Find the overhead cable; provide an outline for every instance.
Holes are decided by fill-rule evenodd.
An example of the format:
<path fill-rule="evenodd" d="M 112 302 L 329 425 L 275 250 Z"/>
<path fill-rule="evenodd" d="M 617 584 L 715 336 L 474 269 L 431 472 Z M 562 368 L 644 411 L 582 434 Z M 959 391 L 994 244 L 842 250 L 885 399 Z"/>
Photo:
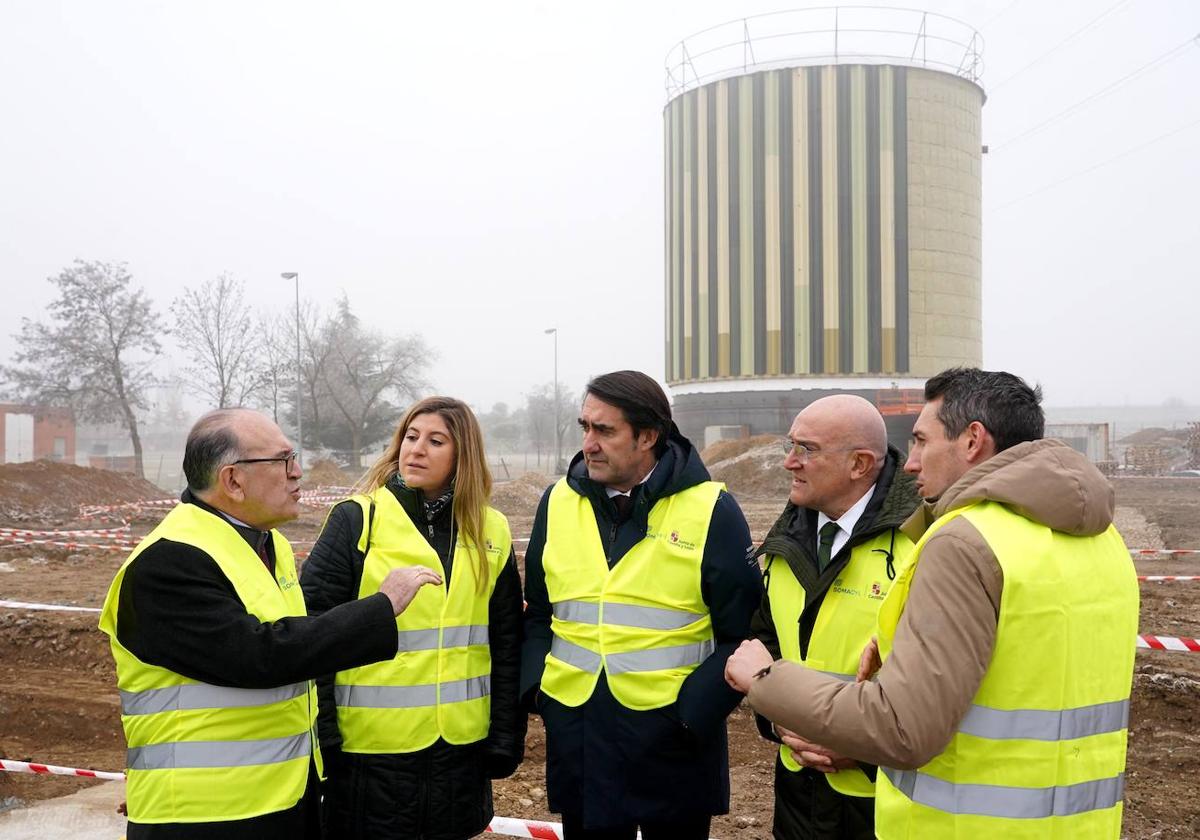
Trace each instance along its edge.
<path fill-rule="evenodd" d="M 1012 145 L 1038 132 L 1092 102 L 1112 92 L 1127 82 L 1182 55 L 1189 46 L 1200 46 L 1200 34 L 1186 40 L 1102 89 L 1060 111 L 1038 124 L 1015 136 L 998 144 L 989 145 L 989 152 L 994 152 Z"/>
<path fill-rule="evenodd" d="M 1069 35 L 1012 74 L 989 87 L 989 92 L 992 92 L 1023 73 L 1065 45 L 1097 24 L 1102 20 L 1120 8 L 1128 4 L 1132 0 L 1119 0 L 1115 4 L 1080 28 Z"/>
<path fill-rule="evenodd" d="M 999 211 L 1021 202 L 1108 165 L 1120 159 L 1136 153 L 1180 133 L 1200 125 L 1200 119 L 1191 122 L 1160 135 L 1142 144 L 1119 153 L 1098 163 L 1041 187 L 1034 191 L 993 208 L 994 211 Z"/>

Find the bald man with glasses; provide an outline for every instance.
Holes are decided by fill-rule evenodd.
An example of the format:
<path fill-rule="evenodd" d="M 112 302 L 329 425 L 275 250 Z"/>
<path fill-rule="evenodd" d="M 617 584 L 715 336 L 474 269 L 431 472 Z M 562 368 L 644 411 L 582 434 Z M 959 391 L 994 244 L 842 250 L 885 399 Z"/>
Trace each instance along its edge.
<path fill-rule="evenodd" d="M 797 415 L 783 444 L 784 466 L 793 476 L 787 505 L 758 552 L 764 563 L 765 594 L 751 628 L 773 655 L 852 681 L 862 652 L 875 630 L 878 607 L 913 545 L 898 529 L 919 503 L 912 478 L 902 472 L 900 454 L 888 444 L 884 422 L 875 406 L 858 396 L 836 395 L 816 400 Z M 783 840 L 815 840 L 819 838 L 873 838 L 875 768 L 850 760 L 758 717 L 762 735 L 781 744 L 775 768 L 774 837 Z"/>
<path fill-rule="evenodd" d="M 204 414 L 188 434 L 183 465 L 188 484 L 179 503 L 133 552 L 115 576 L 102 611 L 100 627 L 111 639 L 127 746 L 127 840 L 211 838 L 258 840 L 319 838 L 317 803 L 321 761 L 314 734 L 317 703 L 312 681 L 315 677 L 395 657 L 397 642 L 395 619 L 424 584 L 441 582 L 433 570 L 418 566 L 392 571 L 374 595 L 346 603 L 315 617 L 307 617 L 291 546 L 275 528 L 299 516 L 301 472 L 293 446 L 275 423 L 255 411 L 227 409 Z"/>

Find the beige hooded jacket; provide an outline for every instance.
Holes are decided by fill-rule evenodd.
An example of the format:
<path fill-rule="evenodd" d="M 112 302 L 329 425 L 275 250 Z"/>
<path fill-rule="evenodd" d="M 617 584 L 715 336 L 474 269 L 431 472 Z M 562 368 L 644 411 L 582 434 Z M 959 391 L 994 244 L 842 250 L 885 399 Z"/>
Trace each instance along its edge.
<path fill-rule="evenodd" d="M 943 526 L 924 547 L 889 658 L 872 681 L 851 685 L 785 661 L 775 662 L 767 673 L 754 679 L 748 697 L 755 710 L 775 723 L 797 732 L 801 737 L 858 760 L 899 769 L 916 769 L 944 751 L 975 696 L 989 663 L 996 634 L 1003 579 L 997 560 L 973 524 L 961 516 Z M 1099 534 L 1111 524 L 1115 505 L 1113 487 L 1084 457 L 1058 440 L 1042 440 L 1019 444 L 974 467 L 949 488 L 936 503 L 918 508 L 901 529 L 915 542 L 943 513 L 982 500 L 998 501 L 1023 516 L 1061 532 L 1083 536 Z"/>

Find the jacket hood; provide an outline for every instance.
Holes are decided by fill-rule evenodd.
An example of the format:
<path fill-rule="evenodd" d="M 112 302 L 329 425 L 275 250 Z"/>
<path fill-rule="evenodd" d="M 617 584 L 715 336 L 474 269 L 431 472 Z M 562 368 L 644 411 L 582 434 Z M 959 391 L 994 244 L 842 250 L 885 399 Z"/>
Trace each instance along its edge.
<path fill-rule="evenodd" d="M 1112 524 L 1115 507 L 1115 493 L 1110 483 L 1084 456 L 1059 440 L 1044 439 L 1019 444 L 996 455 L 967 472 L 931 506 L 927 503 L 917 515 L 936 518 L 949 511 L 982 501 L 999 502 L 1024 517 L 1060 532 L 1077 536 L 1090 536 L 1102 533 Z"/>

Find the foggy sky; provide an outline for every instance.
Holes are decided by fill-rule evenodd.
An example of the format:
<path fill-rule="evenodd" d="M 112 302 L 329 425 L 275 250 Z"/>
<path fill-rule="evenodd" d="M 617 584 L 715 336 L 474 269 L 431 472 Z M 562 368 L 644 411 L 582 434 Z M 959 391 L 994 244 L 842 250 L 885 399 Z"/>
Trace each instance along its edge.
<path fill-rule="evenodd" d="M 226 271 L 247 284 L 252 305 L 292 312 L 294 287 L 279 272 L 299 271 L 302 297 L 330 304 L 343 290 L 365 323 L 397 333 L 420 332 L 439 355 L 430 372 L 435 387 L 486 409 L 499 400 L 518 405 L 531 387 L 553 378 L 551 327 L 559 327 L 559 378 L 576 389 L 592 374 L 629 366 L 663 377 L 663 59 L 678 39 L 716 23 L 795 5 L 686 2 L 535 3 L 69 2 L 5 0 L 0 5 L 0 284 L 0 360 L 10 356 L 21 317 L 40 317 L 54 289 L 44 281 L 77 258 L 124 262 L 163 310 L 180 291 Z M 1200 46 L 1193 44 L 1170 61 L 1033 136 L 1005 143 L 1200 33 L 1200 4 L 1186 0 L 1134 0 L 1046 54 L 1112 3 L 991 0 L 926 5 L 974 24 L 985 36 L 984 195 L 984 364 L 1042 382 L 1050 405 L 1159 403 L 1171 397 L 1200 405 L 1200 377 L 1195 372 L 1200 232 Z M 1149 140 L 1191 126 L 1139 151 Z"/>

